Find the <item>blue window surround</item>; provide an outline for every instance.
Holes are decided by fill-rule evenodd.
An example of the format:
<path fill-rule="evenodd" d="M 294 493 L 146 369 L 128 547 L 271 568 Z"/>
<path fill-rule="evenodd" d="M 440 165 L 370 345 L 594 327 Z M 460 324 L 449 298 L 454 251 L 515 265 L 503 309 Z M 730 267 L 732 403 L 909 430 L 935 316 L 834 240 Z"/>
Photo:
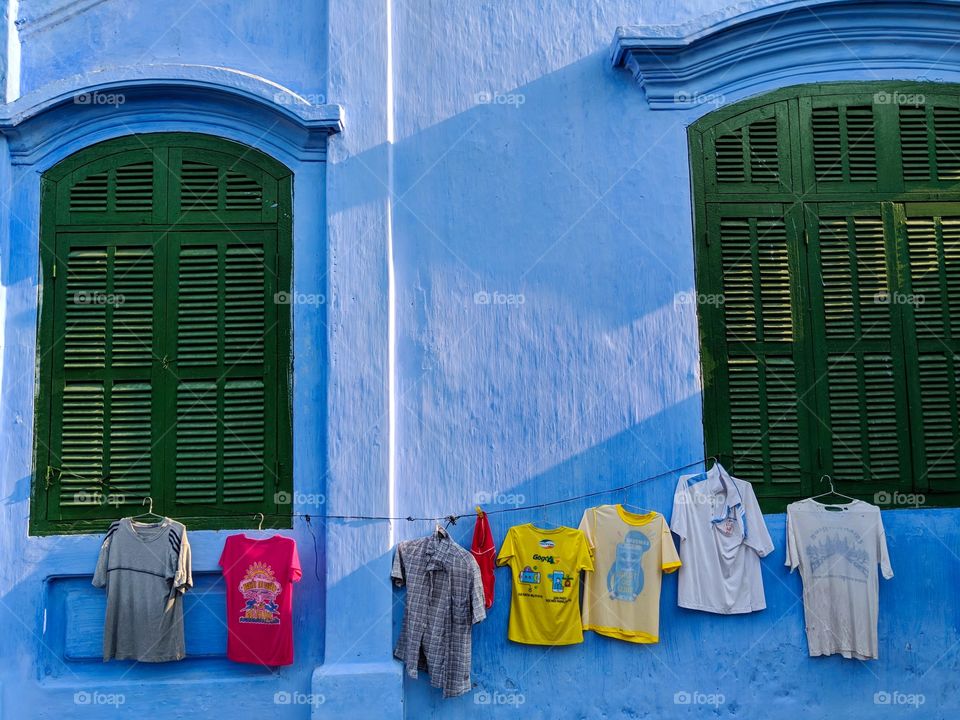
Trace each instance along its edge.
<path fill-rule="evenodd" d="M 327 138 L 343 129 L 342 108 L 334 105 L 313 106 L 292 91 L 251 75 L 217 68 L 180 65 L 153 65 L 99 72 L 63 80 L 5 106 L 0 117 L 0 155 L 9 159 L 0 173 L 0 188 L 10 202 L 0 207 L 0 253 L 5 259 L 8 314 L 7 333 L 19 339 L 4 348 L 5 366 L 29 377 L 36 341 L 41 174 L 64 158 L 96 142 L 137 133 L 186 132 L 217 136 L 258 148 L 290 168 L 294 175 L 294 287 L 298 292 L 325 294 L 325 167 Z M 46 691 L 68 688 L 84 677 L 96 682 L 125 679 L 130 682 L 209 677 L 263 677 L 235 667 L 222 656 L 222 629 L 209 622 L 210 614 L 198 605 L 194 616 L 193 656 L 177 664 L 151 667 L 121 663 L 103 664 L 84 618 L 102 617 L 103 592 L 91 587 L 90 580 L 102 535 L 26 537 L 12 524 L 5 530 L 3 543 L 12 557 L 43 556 L 48 575 L 39 579 L 35 633 L 39 637 L 36 673 Z M 325 310 L 293 308 L 294 353 L 298 359 L 293 390 L 294 419 L 299 435 L 294 447 L 294 486 L 299 494 L 316 496 L 325 492 L 322 445 L 326 430 L 325 397 Z M 221 601 L 217 563 L 224 535 L 200 530 L 191 534 L 196 583 L 208 593 L 193 593 L 195 602 L 215 608 Z M 34 388 L 27 382 L 5 386 L 5 399 L 18 407 L 33 407 Z M 318 583 L 301 594 L 300 601 L 317 617 L 324 617 L 325 589 Z M 325 629 L 321 626 L 302 642 L 310 657 L 322 663 Z M 301 554 L 309 558 L 315 549 L 312 535 L 300 523 L 290 533 L 302 546 Z M 89 97 L 122 97 L 122 102 L 90 102 Z M 317 529 L 319 552 L 323 552 L 323 533 Z"/>
<path fill-rule="evenodd" d="M 892 1 L 840 0 L 818 0 L 799 2 L 793 0 L 722 17 L 707 17 L 707 24 L 698 23 L 656 28 L 618 27 L 609 52 L 613 67 L 627 69 L 643 89 L 651 110 L 671 110 L 702 106 L 708 110 L 761 91 L 804 82 L 861 79 L 918 79 L 954 80 L 940 75 L 960 71 L 960 52 L 956 46 L 960 23 L 956 3 L 949 0 Z"/>

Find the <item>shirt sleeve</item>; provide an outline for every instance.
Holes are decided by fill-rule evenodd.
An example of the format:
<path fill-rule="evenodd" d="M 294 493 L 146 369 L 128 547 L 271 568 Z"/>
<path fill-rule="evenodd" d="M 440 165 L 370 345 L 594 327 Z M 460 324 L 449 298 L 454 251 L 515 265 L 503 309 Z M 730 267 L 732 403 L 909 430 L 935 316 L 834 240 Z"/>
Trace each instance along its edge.
<path fill-rule="evenodd" d="M 581 532 L 580 534 L 581 538 L 580 547 L 577 559 L 576 567 L 579 572 L 581 570 L 589 572 L 593 572 L 594 568 L 592 548 L 587 539 L 587 536 Z"/>
<path fill-rule="evenodd" d="M 688 525 L 687 510 L 688 506 L 687 497 L 687 476 L 683 476 L 679 480 L 675 491 L 671 517 L 670 529 L 675 533 L 683 540 L 687 538 L 688 532 Z"/>
<path fill-rule="evenodd" d="M 885 533 L 880 512 L 878 510 L 877 515 L 877 531 L 878 555 L 881 572 L 885 579 L 891 579 L 894 575 L 889 556 Z"/>
<path fill-rule="evenodd" d="M 469 557 L 469 562 L 472 574 L 471 585 L 472 622 L 475 624 L 480 622 L 486 618 L 486 610 L 485 597 L 481 572 L 478 564 L 471 554 Z"/>
<path fill-rule="evenodd" d="M 743 522 L 744 526 L 744 544 L 754 549 L 761 558 L 766 556 L 772 552 L 774 548 L 771 538 L 752 486 L 747 482 L 742 499 L 744 512 Z"/>
<path fill-rule="evenodd" d="M 230 552 L 232 544 L 233 535 L 226 538 L 222 552 L 217 565 L 226 570 L 229 564 Z"/>
<path fill-rule="evenodd" d="M 515 544 L 515 535 L 514 528 L 510 528 L 508 531 L 497 557 L 497 565 L 502 566 L 507 565 L 511 559 L 515 557 L 516 553 Z"/>
<path fill-rule="evenodd" d="M 395 550 L 392 566 L 391 577 L 393 579 L 395 586 L 400 587 L 405 584 L 405 572 L 403 560 L 403 543 L 399 543 Z"/>
<path fill-rule="evenodd" d="M 678 555 L 670 529 L 664 517 L 661 522 L 661 570 L 666 573 L 672 573 L 681 567 L 681 561 Z"/>
<path fill-rule="evenodd" d="M 112 538 L 112 533 L 108 533 L 102 543 L 94 575 L 92 581 L 92 586 L 100 588 L 106 587 L 107 581 L 107 573 L 109 554 L 109 550 Z"/>
<path fill-rule="evenodd" d="M 192 553 L 185 528 L 182 533 L 177 561 L 176 570 L 173 581 L 173 587 L 181 592 L 185 592 L 193 586 L 192 575 Z"/>
<path fill-rule="evenodd" d="M 588 508 L 584 513 L 580 522 L 578 529 L 583 532 L 591 552 L 595 549 L 595 538 L 593 532 L 591 519 L 592 521 L 595 516 L 596 508 Z"/>
<path fill-rule="evenodd" d="M 791 569 L 791 572 L 799 567 L 800 561 L 799 549 L 795 535 L 795 526 L 794 513 L 788 505 L 786 516 L 786 556 L 785 565 Z"/>
<path fill-rule="evenodd" d="M 289 577 L 291 582 L 296 582 L 302 579 L 302 570 L 296 541 L 292 541 L 292 547 L 290 569 Z"/>

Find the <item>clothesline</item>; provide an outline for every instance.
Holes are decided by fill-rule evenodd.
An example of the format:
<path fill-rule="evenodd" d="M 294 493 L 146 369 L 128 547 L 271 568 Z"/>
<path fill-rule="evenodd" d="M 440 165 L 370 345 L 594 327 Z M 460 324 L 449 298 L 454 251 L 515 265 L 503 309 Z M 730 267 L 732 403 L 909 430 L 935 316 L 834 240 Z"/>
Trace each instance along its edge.
<path fill-rule="evenodd" d="M 699 459 L 677 467 L 671 468 L 618 487 L 604 489 L 551 501 L 483 511 L 488 515 L 536 510 L 604 495 L 625 491 L 642 484 L 704 464 L 711 460 L 717 461 L 715 455 L 704 459 Z M 456 514 L 447 514 L 440 516 L 413 516 L 355 515 L 312 513 L 292 513 L 291 517 L 302 518 L 309 524 L 312 519 L 327 520 L 398 522 L 402 521 L 415 522 L 436 522 L 445 521 L 449 524 L 454 524 L 460 519 L 475 516 L 475 510 Z M 772 466 L 815 477 L 821 475 L 800 468 L 762 460 L 758 458 L 756 462 L 766 462 Z M 216 518 L 255 518 L 260 514 L 218 514 Z M 124 490 L 111 484 L 105 477 L 98 482 L 107 489 L 127 495 Z M 179 516 L 173 519 L 181 521 L 209 519 L 209 516 Z M 740 453 L 740 458 L 746 460 L 755 460 L 752 456 Z M 73 477 L 84 478 L 68 471 L 61 472 Z M 146 501 L 149 496 L 134 496 L 141 500 Z M 735 457 L 732 466 L 737 463 Z"/>
<path fill-rule="evenodd" d="M 624 491 L 650 481 L 701 465 L 707 460 L 700 459 L 684 464 L 618 487 L 604 489 L 565 498 L 539 503 L 483 511 L 489 515 L 540 509 L 590 498 Z M 463 518 L 475 516 L 475 511 L 430 517 L 412 516 L 354 515 L 311 513 L 291 513 L 292 517 L 303 518 L 308 524 L 312 519 L 329 520 L 388 521 L 407 521 L 411 522 L 424 521 L 453 523 Z M 216 518 L 256 518 L 260 513 L 254 515 L 246 514 L 218 514 Z M 182 521 L 209 519 L 209 516 L 179 516 L 171 519 Z M 117 492 L 124 492 L 104 479 L 101 484 Z M 138 499 L 146 500 L 147 496 Z"/>

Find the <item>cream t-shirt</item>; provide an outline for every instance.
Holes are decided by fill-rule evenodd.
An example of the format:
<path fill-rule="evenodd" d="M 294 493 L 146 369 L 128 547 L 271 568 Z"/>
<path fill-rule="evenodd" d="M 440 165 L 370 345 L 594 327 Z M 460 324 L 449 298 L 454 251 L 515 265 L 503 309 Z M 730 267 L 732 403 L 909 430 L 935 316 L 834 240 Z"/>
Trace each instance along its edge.
<path fill-rule="evenodd" d="M 586 574 L 583 602 L 583 629 L 634 643 L 657 643 L 659 639 L 659 607 L 662 572 L 672 572 L 681 566 L 669 527 L 663 515 L 652 511 L 645 514 L 630 513 L 620 505 L 603 505 L 585 510 L 580 524 L 594 555 L 594 571 Z"/>
<path fill-rule="evenodd" d="M 840 654 L 845 658 L 864 660 L 878 658 L 878 635 L 879 595 L 878 567 L 886 580 L 893 576 L 880 509 L 860 500 L 829 506 L 810 499 L 789 504 L 787 511 L 787 565 L 792 571 L 799 568 L 802 580 L 805 621 L 809 656 Z"/>

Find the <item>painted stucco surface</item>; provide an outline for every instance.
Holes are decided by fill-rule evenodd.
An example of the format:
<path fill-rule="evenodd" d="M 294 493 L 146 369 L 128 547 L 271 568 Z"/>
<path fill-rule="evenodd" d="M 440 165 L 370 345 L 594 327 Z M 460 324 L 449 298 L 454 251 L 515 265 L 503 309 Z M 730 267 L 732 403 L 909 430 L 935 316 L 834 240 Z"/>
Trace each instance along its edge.
<path fill-rule="evenodd" d="M 197 588 L 187 596 L 188 660 L 165 666 L 102 665 L 97 658 L 102 598 L 89 586 L 100 537 L 28 538 L 37 304 L 38 173 L 89 142 L 134 131 L 183 130 L 220 134 L 260 147 L 295 170 L 294 291 L 324 297 L 323 303 L 294 304 L 294 473 L 297 513 L 432 516 L 550 501 L 624 484 L 696 461 L 703 455 L 695 307 L 682 300 L 695 287 L 686 126 L 714 107 L 745 96 L 719 97 L 706 106 L 653 111 L 629 73 L 609 67 L 609 46 L 616 26 L 632 25 L 662 34 L 666 26 L 737 15 L 719 2 L 466 1 L 221 3 L 20 2 L 21 35 L 6 67 L 19 63 L 17 87 L 25 94 L 110 67 L 216 65 L 282 85 L 314 104 L 335 103 L 344 108 L 344 131 L 329 138 L 325 160 L 291 148 L 295 134 L 265 108 L 259 116 L 210 97 L 207 115 L 191 117 L 192 96 L 160 90 L 76 128 L 70 107 L 38 116 L 0 148 L 0 312 L 3 316 L 0 565 L 1 717 L 112 717 L 113 706 L 76 704 L 76 693 L 124 695 L 123 712 L 163 713 L 167 717 L 569 718 L 956 717 L 959 638 L 955 594 L 960 564 L 956 510 L 906 510 L 884 513 L 895 579 L 881 583 L 880 660 L 871 664 L 806 657 L 799 578 L 784 569 L 784 516 L 766 516 L 777 550 L 763 562 L 768 610 L 746 617 L 717 617 L 676 609 L 676 577 L 664 581 L 660 645 L 641 648 L 588 634 L 584 645 L 546 650 L 506 642 L 510 578 L 499 570 L 495 606 L 474 632 L 474 693 L 444 701 L 425 679 L 406 680 L 391 655 L 404 600 L 388 581 L 392 544 L 431 531 L 430 523 L 294 521 L 305 577 L 296 590 L 296 665 L 272 674 L 223 659 L 222 592 L 216 565 L 226 532 L 191 532 Z M 597 497 L 595 502 L 628 502 L 668 513 L 676 476 L 668 474 L 630 492 Z M 577 524 L 586 502 L 540 510 L 493 515 L 498 540 L 514 522 Z M 957 73 L 875 70 L 868 63 L 842 77 L 959 80 Z M 923 694 L 921 708 L 875 705 L 875 693 Z M 465 545 L 473 523 L 463 519 L 451 532 Z M 848 53 L 841 43 L 826 44 L 818 59 Z M 795 82 L 821 79 L 813 69 Z"/>

